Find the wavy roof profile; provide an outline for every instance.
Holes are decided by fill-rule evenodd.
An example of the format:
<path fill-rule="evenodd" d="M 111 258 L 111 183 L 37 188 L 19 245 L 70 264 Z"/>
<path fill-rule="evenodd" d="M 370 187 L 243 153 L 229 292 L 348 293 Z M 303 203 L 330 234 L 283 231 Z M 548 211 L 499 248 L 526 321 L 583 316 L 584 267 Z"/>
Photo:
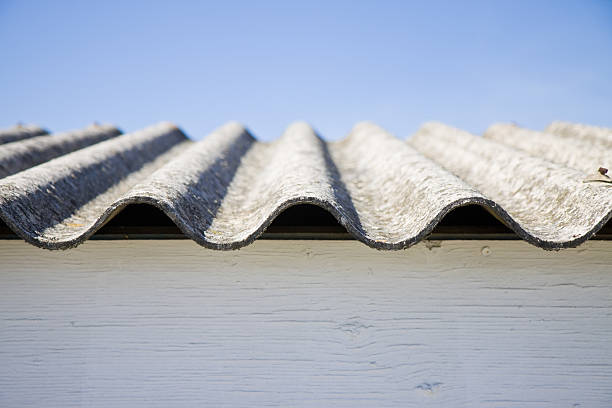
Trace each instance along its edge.
<path fill-rule="evenodd" d="M 17 125 L 13 127 L 4 130 L 0 130 L 0 144 L 8 143 L 29 138 L 48 134 L 47 131 L 35 125 Z"/>
<path fill-rule="evenodd" d="M 236 249 L 251 243 L 287 208 L 297 204 L 313 204 L 328 210 L 355 238 L 377 249 L 404 249 L 427 237 L 446 214 L 457 207 L 474 204 L 488 209 L 526 241 L 548 250 L 576 246 L 593 236 L 612 217 L 612 185 L 603 173 L 597 182 L 583 182 L 597 168 L 612 165 L 612 130 L 556 121 L 542 133 L 504 124 L 491 126 L 482 138 L 439 123 L 426 123 L 412 138 L 403 142 L 372 123 L 358 123 L 344 140 L 326 143 L 305 123 L 293 123 L 278 140 L 270 143 L 257 142 L 240 123 L 227 123 L 199 142 L 190 141 L 180 129 L 166 122 L 124 135 L 112 126 L 93 126 L 80 131 L 41 136 L 34 127 L 0 132 L 0 174 L 0 217 L 12 231 L 34 245 L 52 250 L 78 246 L 129 204 L 150 204 L 162 210 L 187 236 L 207 248 Z"/>

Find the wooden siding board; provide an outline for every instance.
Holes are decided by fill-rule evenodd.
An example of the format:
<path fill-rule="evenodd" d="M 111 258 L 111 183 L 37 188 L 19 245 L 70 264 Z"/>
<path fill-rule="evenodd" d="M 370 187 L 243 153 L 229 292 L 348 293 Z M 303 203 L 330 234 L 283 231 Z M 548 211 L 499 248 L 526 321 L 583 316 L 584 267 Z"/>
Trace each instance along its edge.
<path fill-rule="evenodd" d="M 91 406 L 205 406 L 490 407 L 609 407 L 612 401 L 612 257 L 609 241 L 590 241 L 580 248 L 554 253 L 542 251 L 521 241 L 427 241 L 405 251 L 388 253 L 372 250 L 355 241 L 259 241 L 240 251 L 222 252 L 203 249 L 190 240 L 176 241 L 91 241 L 70 252 L 45 252 L 18 241 L 2 241 L 0 250 L 0 406 Z"/>

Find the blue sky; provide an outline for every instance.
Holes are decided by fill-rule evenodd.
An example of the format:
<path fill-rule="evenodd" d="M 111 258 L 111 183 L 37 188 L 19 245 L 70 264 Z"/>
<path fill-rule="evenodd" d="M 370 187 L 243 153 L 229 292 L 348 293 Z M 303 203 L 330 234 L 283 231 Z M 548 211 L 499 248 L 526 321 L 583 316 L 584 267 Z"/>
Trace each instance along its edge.
<path fill-rule="evenodd" d="M 538 130 L 556 118 L 612 127 L 612 1 L 271 1 L 165 2 L 145 1 L 0 1 L 0 127 L 8 127 L 18 121 L 37 123 L 55 132 L 81 127 L 95 121 L 112 123 L 129 132 L 164 119 L 175 122 L 196 140 L 230 119 L 244 123 L 262 140 L 274 140 L 294 120 L 307 120 L 329 141 L 343 137 L 357 121 L 372 120 L 404 139 L 416 131 L 423 121 L 438 120 L 479 134 L 495 121 L 512 121 Z"/>

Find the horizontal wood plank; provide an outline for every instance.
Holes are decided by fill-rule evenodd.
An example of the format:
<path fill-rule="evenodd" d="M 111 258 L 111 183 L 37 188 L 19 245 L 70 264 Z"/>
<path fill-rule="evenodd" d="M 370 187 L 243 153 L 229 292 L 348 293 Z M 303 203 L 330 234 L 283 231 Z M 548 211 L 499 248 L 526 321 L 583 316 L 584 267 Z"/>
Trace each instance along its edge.
<path fill-rule="evenodd" d="M 549 253 L 521 241 L 427 241 L 405 251 L 380 252 L 354 241 L 258 241 L 243 250 L 225 252 L 206 250 L 189 241 L 91 241 L 74 250 L 49 252 L 18 241 L 0 241 L 0 407 L 109 407 L 277 406 L 416 407 L 608 407 L 612 405 L 612 247 L 609 241 L 590 241 L 577 248 Z"/>

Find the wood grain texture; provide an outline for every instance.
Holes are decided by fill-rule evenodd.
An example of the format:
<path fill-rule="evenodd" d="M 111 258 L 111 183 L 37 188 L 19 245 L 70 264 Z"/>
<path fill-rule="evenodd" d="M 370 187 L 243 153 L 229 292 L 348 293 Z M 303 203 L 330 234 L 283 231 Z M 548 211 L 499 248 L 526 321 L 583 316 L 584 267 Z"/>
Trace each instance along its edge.
<path fill-rule="evenodd" d="M 240 251 L 224 252 L 203 249 L 191 241 L 91 241 L 72 251 L 47 252 L 18 241 L 0 241 L 0 407 L 181 407 L 324 406 L 361 407 L 612 407 L 612 246 L 608 241 L 589 241 L 579 248 L 549 253 L 520 241 L 426 241 L 404 252 L 377 252 L 355 241 L 260 241 Z"/>

